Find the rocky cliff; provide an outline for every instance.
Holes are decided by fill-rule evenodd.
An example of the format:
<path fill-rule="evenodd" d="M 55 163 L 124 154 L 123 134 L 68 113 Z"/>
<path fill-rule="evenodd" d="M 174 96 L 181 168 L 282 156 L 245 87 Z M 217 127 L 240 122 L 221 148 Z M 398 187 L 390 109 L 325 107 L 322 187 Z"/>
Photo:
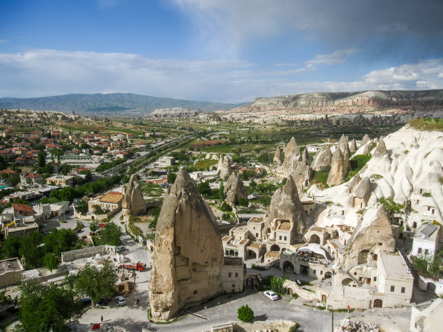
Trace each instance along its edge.
<path fill-rule="evenodd" d="M 256 107 L 260 107 L 287 108 L 310 107 L 343 106 L 364 106 L 385 107 L 422 106 L 429 106 L 434 105 L 443 106 L 443 90 L 400 91 L 391 91 L 371 90 L 369 91 L 329 93 L 317 93 L 300 94 L 268 98 L 259 98 L 254 100 L 249 106 Z"/>
<path fill-rule="evenodd" d="M 175 183 L 170 187 L 165 195 L 161 211 L 158 219 L 155 240 L 155 249 L 149 288 L 151 313 L 153 321 L 166 321 L 175 316 L 181 308 L 201 302 L 218 294 L 222 291 L 221 286 L 221 271 L 224 260 L 223 248 L 220 236 L 196 185 L 185 170 L 181 168 L 178 173 Z"/>

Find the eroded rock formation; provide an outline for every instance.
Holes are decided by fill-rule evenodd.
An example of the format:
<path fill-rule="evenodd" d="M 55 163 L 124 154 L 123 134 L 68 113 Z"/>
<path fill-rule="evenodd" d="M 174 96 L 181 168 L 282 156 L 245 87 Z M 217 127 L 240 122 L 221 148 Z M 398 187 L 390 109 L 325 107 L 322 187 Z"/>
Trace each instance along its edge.
<path fill-rule="evenodd" d="M 293 136 L 285 149 L 285 158 L 283 162 L 282 169 L 284 174 L 288 174 L 289 175 L 296 167 L 298 163 L 301 159 L 300 153 L 300 149 L 294 137 Z"/>
<path fill-rule="evenodd" d="M 392 226 L 384 205 L 380 205 L 379 207 L 368 209 L 358 225 L 349 241 L 350 245 L 346 249 L 342 265 L 343 268 L 348 269 L 359 264 L 362 264 L 377 260 L 377 256 L 381 252 L 395 252 L 395 240 L 392 231 Z"/>
<path fill-rule="evenodd" d="M 224 156 L 224 157 L 220 155 L 219 161 L 217 167 L 217 172 L 219 172 L 220 177 L 223 178 L 224 178 L 232 173 L 232 167 L 231 169 L 232 163 L 232 158 L 228 155 Z"/>
<path fill-rule="evenodd" d="M 344 182 L 346 178 L 347 172 L 346 164 L 345 164 L 343 156 L 341 149 L 337 147 L 331 160 L 331 167 L 328 178 L 327 183 L 329 186 L 338 185 Z"/>
<path fill-rule="evenodd" d="M 279 165 L 281 165 L 282 161 L 281 150 L 279 146 L 277 146 L 273 159 L 273 163 Z"/>
<path fill-rule="evenodd" d="M 321 150 L 318 152 L 313 161 L 311 166 L 313 170 L 318 171 L 325 171 L 330 165 L 332 156 L 332 152 L 328 146 L 322 146 Z"/>
<path fill-rule="evenodd" d="M 267 219 L 265 227 L 271 233 L 274 231 L 273 226 L 273 221 L 276 219 L 285 220 L 289 220 L 292 226 L 291 243 L 294 243 L 302 239 L 302 235 L 307 231 L 307 218 L 301 202 L 299 198 L 297 188 L 292 176 L 289 176 L 285 185 L 276 191 L 271 200 L 270 206 L 267 215 Z M 266 230 L 263 234 L 267 234 L 268 238 L 270 237 Z"/>
<path fill-rule="evenodd" d="M 219 233 L 211 219 L 203 200 L 196 185 L 185 170 L 181 168 L 178 173 L 175 183 L 170 187 L 165 195 L 157 225 L 155 243 L 155 250 L 149 287 L 151 312 L 153 321 L 167 321 L 177 314 L 180 309 L 186 306 L 199 303 L 218 294 L 222 291 L 221 280 L 221 273 L 224 257 L 222 244 Z"/>
<path fill-rule="evenodd" d="M 240 177 L 239 178 L 236 174 L 232 173 L 229 177 L 224 187 L 224 191 L 223 193 L 225 201 L 231 204 L 235 205 L 237 204 L 239 199 L 241 198 L 246 199 L 247 197 L 247 192 L 244 186 L 243 182 Z"/>
<path fill-rule="evenodd" d="M 146 205 L 143 196 L 140 184 L 139 183 L 137 175 L 133 174 L 130 178 L 128 184 L 126 185 L 124 198 L 122 204 L 122 208 L 125 215 L 143 215 L 146 211 Z"/>

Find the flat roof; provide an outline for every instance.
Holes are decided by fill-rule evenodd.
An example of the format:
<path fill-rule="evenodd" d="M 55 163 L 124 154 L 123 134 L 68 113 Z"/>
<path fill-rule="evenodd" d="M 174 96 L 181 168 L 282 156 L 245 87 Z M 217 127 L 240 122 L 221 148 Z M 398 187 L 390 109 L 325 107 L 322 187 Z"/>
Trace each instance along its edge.
<path fill-rule="evenodd" d="M 106 194 L 99 199 L 100 202 L 113 203 L 119 203 L 123 198 L 123 193 L 112 191 Z"/>
<path fill-rule="evenodd" d="M 8 259 L 0 261 L 0 275 L 8 272 L 17 271 L 21 271 L 24 269 L 23 268 L 18 258 L 12 258 Z"/>
<path fill-rule="evenodd" d="M 279 227 L 278 229 L 280 230 L 284 230 L 286 231 L 291 229 L 291 222 L 289 221 L 283 221 Z"/>
<path fill-rule="evenodd" d="M 386 277 L 394 278 L 409 279 L 414 279 L 406 264 L 403 258 L 399 254 L 385 253 L 381 252 L 380 255 L 380 261 L 386 274 Z"/>

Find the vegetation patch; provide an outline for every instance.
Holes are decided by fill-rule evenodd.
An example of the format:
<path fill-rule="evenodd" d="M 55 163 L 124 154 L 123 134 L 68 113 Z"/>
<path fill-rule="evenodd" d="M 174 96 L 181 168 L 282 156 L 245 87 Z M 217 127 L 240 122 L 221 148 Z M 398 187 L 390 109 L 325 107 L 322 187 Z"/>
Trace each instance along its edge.
<path fill-rule="evenodd" d="M 346 181 L 348 181 L 358 173 L 367 163 L 371 158 L 373 156 L 369 154 L 365 155 L 358 155 L 353 157 L 350 161 L 351 166 L 353 170 L 349 172 L 346 178 Z"/>
<path fill-rule="evenodd" d="M 413 128 L 418 130 L 429 131 L 443 131 L 443 119 L 437 118 L 424 118 L 420 119 L 414 119 L 409 122 L 409 126 Z"/>
<path fill-rule="evenodd" d="M 329 174 L 329 171 L 315 171 L 313 176 L 313 180 L 312 182 L 313 184 L 317 184 L 320 188 L 324 189 L 329 187 L 327 183 L 328 178 Z"/>

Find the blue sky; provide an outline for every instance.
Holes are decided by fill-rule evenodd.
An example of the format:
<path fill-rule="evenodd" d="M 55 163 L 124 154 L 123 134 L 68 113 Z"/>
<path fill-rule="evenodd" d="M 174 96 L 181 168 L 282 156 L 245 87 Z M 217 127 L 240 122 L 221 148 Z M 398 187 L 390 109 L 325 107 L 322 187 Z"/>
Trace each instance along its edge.
<path fill-rule="evenodd" d="M 433 0 L 182 0 L 1 0 L 0 5 L 0 97 L 35 97 L 75 93 L 99 93 L 128 92 L 160 97 L 227 102 L 239 102 L 250 101 L 254 98 L 320 91 L 355 91 L 373 89 L 443 89 L 443 1 Z"/>

